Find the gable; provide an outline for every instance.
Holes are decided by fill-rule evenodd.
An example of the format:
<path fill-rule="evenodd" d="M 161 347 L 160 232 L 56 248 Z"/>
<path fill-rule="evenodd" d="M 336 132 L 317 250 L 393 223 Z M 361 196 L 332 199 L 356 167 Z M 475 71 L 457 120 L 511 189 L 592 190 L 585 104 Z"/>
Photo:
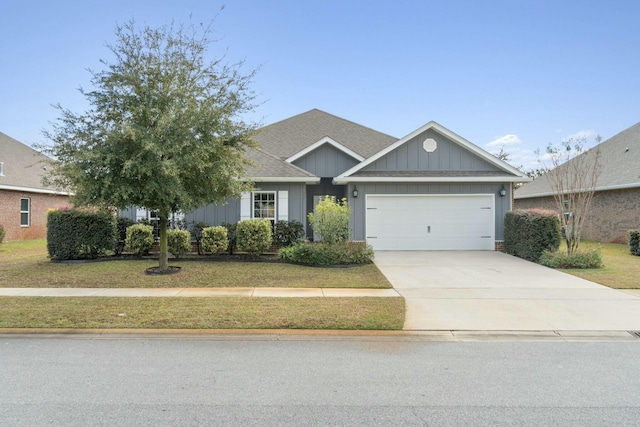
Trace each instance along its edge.
<path fill-rule="evenodd" d="M 363 168 L 360 172 L 388 172 L 392 171 L 405 172 L 415 171 L 420 172 L 431 171 L 438 172 L 451 171 L 449 172 L 464 171 L 500 172 L 500 169 L 486 160 L 475 154 L 433 129 L 429 129 L 412 138 L 385 155 Z M 428 151 L 424 148 L 425 140 L 427 144 Z"/>
<path fill-rule="evenodd" d="M 325 143 L 301 157 L 293 161 L 293 164 L 319 177 L 334 177 L 357 165 L 362 159 L 357 159 L 334 146 L 328 143 Z"/>
<path fill-rule="evenodd" d="M 46 156 L 26 145 L 0 132 L 0 161 L 3 165 L 3 172 L 0 176 L 0 189 L 33 191 L 47 193 L 57 193 L 56 189 L 49 187 L 45 187 L 42 183 L 42 179 L 45 174 L 45 170 L 46 164 L 49 160 Z"/>

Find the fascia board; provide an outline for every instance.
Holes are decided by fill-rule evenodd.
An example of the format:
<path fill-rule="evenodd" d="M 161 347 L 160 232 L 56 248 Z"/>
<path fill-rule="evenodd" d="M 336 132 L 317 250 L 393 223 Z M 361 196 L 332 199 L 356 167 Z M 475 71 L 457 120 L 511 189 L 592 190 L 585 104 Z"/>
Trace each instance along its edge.
<path fill-rule="evenodd" d="M 17 186 L 5 185 L 0 185 L 0 190 L 18 191 L 42 194 L 63 195 L 69 196 L 74 194 L 67 192 L 54 190 L 34 188 Z"/>
<path fill-rule="evenodd" d="M 353 158 L 361 162 L 365 159 L 363 157 L 352 150 L 348 148 L 329 137 L 325 137 L 286 159 L 286 162 L 291 163 L 308 154 L 325 144 L 329 144 Z"/>
<path fill-rule="evenodd" d="M 243 179 L 243 181 L 260 182 L 288 182 L 295 183 L 316 184 L 320 182 L 320 177 L 249 177 L 251 178 Z"/>
<path fill-rule="evenodd" d="M 420 134 L 430 129 L 434 129 L 445 136 L 494 165 L 507 172 L 511 173 L 520 178 L 525 178 L 525 175 L 520 171 L 505 162 L 498 159 L 494 156 L 434 121 L 431 121 L 412 132 L 391 145 L 382 150 L 350 169 L 341 174 L 336 178 L 345 178 L 360 170 L 404 144 Z M 516 182 L 527 182 L 525 181 L 513 181 Z"/>
<path fill-rule="evenodd" d="M 333 183 L 338 185 L 352 183 L 384 182 L 403 183 L 434 182 L 483 182 L 487 183 L 502 182 L 511 182 L 515 183 L 522 182 L 527 182 L 531 180 L 530 178 L 515 177 L 350 177 L 348 176 L 344 177 L 341 176 L 334 178 Z"/>

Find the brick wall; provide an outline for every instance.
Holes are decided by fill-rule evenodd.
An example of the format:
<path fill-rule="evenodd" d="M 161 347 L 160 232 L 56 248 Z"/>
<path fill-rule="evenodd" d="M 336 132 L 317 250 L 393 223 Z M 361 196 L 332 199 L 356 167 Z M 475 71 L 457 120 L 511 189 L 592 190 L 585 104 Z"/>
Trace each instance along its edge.
<path fill-rule="evenodd" d="M 582 237 L 586 240 L 592 240 L 602 242 L 609 242 L 626 243 L 628 230 L 640 228 L 640 188 L 617 190 L 595 192 L 589 214 L 585 221 Z M 553 197 L 546 197 L 542 198 L 520 199 L 515 200 L 515 209 L 543 208 L 557 210 Z"/>
<path fill-rule="evenodd" d="M 33 193 L 17 191 L 4 190 L 0 190 L 0 224 L 4 227 L 6 235 L 3 241 L 27 240 L 45 238 L 46 232 L 47 213 L 49 209 L 57 209 L 70 207 L 68 196 Z M 24 228 L 20 224 L 20 210 L 22 198 L 30 198 L 31 202 L 30 211 L 31 211 L 30 226 Z"/>

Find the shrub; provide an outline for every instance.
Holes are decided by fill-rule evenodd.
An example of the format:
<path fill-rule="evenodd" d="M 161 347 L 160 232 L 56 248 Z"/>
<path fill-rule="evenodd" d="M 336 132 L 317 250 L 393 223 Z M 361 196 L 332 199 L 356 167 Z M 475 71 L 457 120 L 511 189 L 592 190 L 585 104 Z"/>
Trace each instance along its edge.
<path fill-rule="evenodd" d="M 49 255 L 53 259 L 63 260 L 78 259 L 93 259 L 106 252 L 115 250 L 117 229 L 115 216 L 111 212 L 82 209 L 71 209 L 67 210 L 52 210 L 48 212 L 47 223 L 47 248 Z"/>
<path fill-rule="evenodd" d="M 149 252 L 154 242 L 153 233 L 153 226 L 137 223 L 127 228 L 126 233 L 125 246 L 125 250 L 139 256 L 147 255 Z"/>
<path fill-rule="evenodd" d="M 350 209 L 345 198 L 339 201 L 333 196 L 326 196 L 316 207 L 314 212 L 308 214 L 308 218 L 314 232 L 319 235 L 323 242 L 330 244 L 348 241 L 349 233 L 349 229 L 348 225 L 349 221 Z"/>
<path fill-rule="evenodd" d="M 629 233 L 629 246 L 631 254 L 638 256 L 640 256 L 640 230 L 630 230 Z"/>
<path fill-rule="evenodd" d="M 117 241 L 115 251 L 115 255 L 120 255 L 124 248 L 126 237 L 126 232 L 127 228 L 134 224 L 135 222 L 129 218 L 125 217 L 117 217 Z"/>
<path fill-rule="evenodd" d="M 227 228 L 220 226 L 215 227 L 207 227 L 202 230 L 202 241 L 203 251 L 206 253 L 219 254 L 227 250 L 229 244 L 227 232 Z"/>
<path fill-rule="evenodd" d="M 519 210 L 507 212 L 505 219 L 505 233 L 504 248 L 507 253 L 525 259 L 532 261 L 537 262 L 544 251 L 556 251 L 559 247 L 561 238 L 560 223 L 557 213 L 553 211 L 535 209 L 530 210 Z"/>
<path fill-rule="evenodd" d="M 569 256 L 566 252 L 555 251 L 557 252 L 545 251 L 543 252 L 539 260 L 542 265 L 553 268 L 577 269 L 600 268 L 603 266 L 600 250 L 594 249 L 595 250 L 576 252 Z"/>
<path fill-rule="evenodd" d="M 1 244 L 5 236 L 5 230 L 3 226 L 1 224 L 0 227 L 0 242 Z"/>
<path fill-rule="evenodd" d="M 228 250 L 229 254 L 233 254 L 234 248 L 236 247 L 237 241 L 237 223 L 222 223 L 221 226 L 225 227 L 227 230 L 228 246 Z"/>
<path fill-rule="evenodd" d="M 167 230 L 167 249 L 175 258 L 179 258 L 188 253 L 192 251 L 190 234 L 188 231 L 180 229 L 173 229 L 171 230 Z"/>
<path fill-rule="evenodd" d="M 271 221 L 264 219 L 251 219 L 238 222 L 236 229 L 236 236 L 238 249 L 254 256 L 256 256 L 269 249 L 272 239 Z"/>
<path fill-rule="evenodd" d="M 291 221 L 277 221 L 274 226 L 273 239 L 273 244 L 283 247 L 290 246 L 302 239 L 304 236 L 304 225 L 297 221 L 293 220 Z"/>
<path fill-rule="evenodd" d="M 329 244 L 322 242 L 305 242 L 280 249 L 278 255 L 282 259 L 297 263 L 311 265 L 337 265 L 360 264 L 367 264 L 372 262 L 374 255 L 372 247 L 362 242 L 348 242 Z"/>
<path fill-rule="evenodd" d="M 197 249 L 198 254 L 201 255 L 202 253 L 201 243 L 202 237 L 202 230 L 210 226 L 203 222 L 197 222 L 192 224 L 191 231 L 191 238 L 195 241 Z"/>

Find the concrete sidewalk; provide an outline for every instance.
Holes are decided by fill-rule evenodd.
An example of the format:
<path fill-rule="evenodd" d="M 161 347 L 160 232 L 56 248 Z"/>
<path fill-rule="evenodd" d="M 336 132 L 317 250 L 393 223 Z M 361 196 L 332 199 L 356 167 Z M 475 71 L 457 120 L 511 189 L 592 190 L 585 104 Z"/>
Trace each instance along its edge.
<path fill-rule="evenodd" d="M 406 313 L 405 330 L 526 331 L 640 331 L 640 297 L 636 291 L 626 292 L 613 289 L 499 252 L 488 251 L 466 252 L 383 252 L 376 252 L 375 263 L 406 301 Z"/>
<path fill-rule="evenodd" d="M 394 289 L 305 288 L 240 287 L 234 288 L 0 288 L 0 296 L 76 297 L 400 297 L 399 293 Z"/>

